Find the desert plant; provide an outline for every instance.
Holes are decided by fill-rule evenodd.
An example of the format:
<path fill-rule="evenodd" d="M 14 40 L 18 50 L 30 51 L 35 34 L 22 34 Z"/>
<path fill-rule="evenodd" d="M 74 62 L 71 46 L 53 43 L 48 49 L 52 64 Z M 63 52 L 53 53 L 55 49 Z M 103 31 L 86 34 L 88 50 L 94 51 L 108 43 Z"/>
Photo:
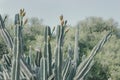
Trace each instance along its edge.
<path fill-rule="evenodd" d="M 32 49 L 30 47 L 30 51 L 29 56 L 24 56 L 23 46 L 22 31 L 24 25 L 23 22 L 23 18 L 25 15 L 24 9 L 21 9 L 19 14 L 16 14 L 15 17 L 15 21 L 14 38 L 11 37 L 9 33 L 6 29 L 4 23 L 5 19 L 4 21 L 0 15 L 0 23 L 1 35 L 3 35 L 3 37 L 9 49 L 9 54 L 13 55 L 12 56 L 8 55 L 3 55 L 5 56 L 4 61 L 8 64 L 4 64 L 8 67 L 5 67 L 3 64 L 3 70 L 2 68 L 1 74 L 3 74 L 0 78 L 6 79 L 17 80 L 23 79 L 34 80 L 80 80 L 84 79 L 84 78 L 91 68 L 93 64 L 93 61 L 94 57 L 97 53 L 103 46 L 107 40 L 111 37 L 112 32 L 109 32 L 93 49 L 88 57 L 84 58 L 83 59 L 81 63 L 80 62 L 80 58 L 78 49 L 79 25 L 76 28 L 75 40 L 75 44 L 74 53 L 72 50 L 71 46 L 69 45 L 67 57 L 65 60 L 63 57 L 63 53 L 64 39 L 66 35 L 69 30 L 67 26 L 67 21 L 65 20 L 64 19 L 63 15 L 60 16 L 60 22 L 61 24 L 57 26 L 56 31 L 56 45 L 54 53 L 55 54 L 53 58 L 52 56 L 51 47 L 51 43 L 50 43 L 54 29 L 53 29 L 52 33 L 49 26 L 46 26 L 44 32 L 44 44 L 43 53 L 41 50 L 43 49 L 37 50 L 37 54 L 35 58 L 36 59 L 31 59 L 32 53 L 31 55 L 31 51 Z M 34 60 L 32 64 L 31 60 Z M 41 55 L 42 53 L 42 57 Z M 12 64 L 11 62 L 12 60 Z M 25 22 L 26 24 L 26 21 Z M 11 57 L 13 58 L 10 58 Z M 29 58 L 26 58 L 27 57 Z M 13 75 L 10 75 L 11 74 Z"/>

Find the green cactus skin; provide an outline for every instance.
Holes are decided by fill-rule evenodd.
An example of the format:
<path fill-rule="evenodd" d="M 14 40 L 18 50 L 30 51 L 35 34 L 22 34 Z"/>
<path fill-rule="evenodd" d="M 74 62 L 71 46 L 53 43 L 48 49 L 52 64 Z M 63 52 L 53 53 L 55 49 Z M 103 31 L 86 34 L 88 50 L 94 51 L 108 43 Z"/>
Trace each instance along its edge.
<path fill-rule="evenodd" d="M 55 74 L 54 73 L 50 76 L 49 76 L 48 80 L 54 80 L 55 78 Z"/>
<path fill-rule="evenodd" d="M 32 64 L 32 57 L 31 46 L 29 48 L 29 53 L 27 59 L 28 64 L 31 68 Z"/>
<path fill-rule="evenodd" d="M 47 28 L 47 34 L 49 37 L 47 39 L 47 71 L 49 77 L 52 73 L 52 57 L 51 46 L 50 42 L 51 34 L 51 30 L 49 26 Z"/>
<path fill-rule="evenodd" d="M 40 74 L 40 79 L 38 80 L 47 80 L 47 62 L 45 57 L 43 56 L 41 59 L 40 66 L 41 64 L 40 69 L 41 73 Z"/>
<path fill-rule="evenodd" d="M 62 72 L 63 80 L 73 80 L 73 78 L 75 74 L 75 69 L 76 71 L 75 66 L 72 61 L 73 52 L 71 47 L 69 43 L 68 51 L 68 55 L 67 58 L 66 63 Z"/>
<path fill-rule="evenodd" d="M 4 77 L 2 72 L 0 72 L 0 80 L 4 80 Z"/>
<path fill-rule="evenodd" d="M 26 75 L 27 80 L 30 80 L 34 78 L 33 71 L 32 70 L 22 57 L 21 56 L 20 62 L 20 66 L 21 68 L 20 69 L 23 74 L 24 72 L 25 77 Z"/>
<path fill-rule="evenodd" d="M 59 74 L 61 74 L 61 70 L 60 72 L 61 68 L 59 68 L 63 66 L 60 65 L 62 62 L 61 63 L 59 59 L 63 60 L 61 58 L 63 57 L 58 54 L 61 54 L 57 52 L 60 50 L 58 50 L 60 47 L 58 44 L 60 35 L 60 28 L 61 30 L 60 26 L 57 26 L 56 38 L 57 42 L 56 48 L 55 51 L 55 80 L 61 80 L 59 79 L 63 80 L 60 78 L 63 77 Z M 57 47 L 59 46 L 59 48 Z"/>
<path fill-rule="evenodd" d="M 42 54 L 40 49 L 39 51 L 36 51 L 36 54 L 35 63 L 37 67 L 40 67 L 40 59 L 42 58 Z"/>
<path fill-rule="evenodd" d="M 68 57 L 71 59 L 73 59 L 73 54 L 74 54 L 72 49 L 71 44 L 69 44 L 68 49 Z"/>
<path fill-rule="evenodd" d="M 9 80 L 10 79 L 8 73 L 5 71 L 3 71 L 4 80 Z"/>
<path fill-rule="evenodd" d="M 16 72 L 15 74 L 16 66 L 16 58 L 17 48 L 17 44 L 16 46 L 17 42 L 17 38 L 18 37 L 14 37 L 14 41 L 13 50 L 13 55 L 14 53 L 13 57 L 12 68 L 12 73 L 11 80 L 15 80 L 15 76 Z M 16 36 L 17 32 L 17 28 L 16 26 L 14 32 L 15 30 L 14 35 L 15 36 Z M 17 15 L 14 17 L 17 18 L 19 16 Z"/>
<path fill-rule="evenodd" d="M 17 31 L 17 47 L 16 60 L 16 71 L 14 72 L 16 72 L 15 76 L 15 80 L 19 80 L 20 78 L 20 61 L 21 53 L 22 49 L 21 51 L 21 47 L 20 43 L 21 45 L 20 40 L 20 31 L 21 27 L 20 29 L 21 26 L 16 27 L 18 28 Z"/>
<path fill-rule="evenodd" d="M 50 76 L 52 73 L 52 59 L 51 46 L 50 42 L 51 34 L 51 30 L 49 26 L 46 26 L 45 28 L 44 39 L 45 43 L 44 41 L 44 47 L 45 45 L 44 50 L 44 57 L 46 58 L 47 62 L 47 76 Z"/>
<path fill-rule="evenodd" d="M 51 31 L 49 26 L 47 26 L 45 27 L 44 36 L 44 52 L 43 56 L 40 61 L 40 71 L 43 73 L 40 73 L 40 76 L 41 80 L 47 80 L 48 76 L 50 76 L 52 73 L 52 67 L 51 69 L 52 65 L 51 66 L 52 58 L 51 47 L 50 43 Z"/>
<path fill-rule="evenodd" d="M 15 67 L 16 63 L 15 61 L 16 59 L 16 55 L 17 49 L 16 51 L 16 46 L 14 45 L 13 48 L 14 53 L 13 51 L 14 56 L 13 54 L 12 66 L 12 73 L 11 80 L 15 80 L 15 76 L 14 78 L 15 74 L 15 70 L 13 70 L 17 67 Z M 16 37 L 14 40 L 14 44 L 15 44 L 16 44 L 17 40 L 16 42 Z"/>
<path fill-rule="evenodd" d="M 62 53 L 63 39 L 64 30 L 64 26 L 62 26 L 58 25 L 57 27 L 57 31 L 56 34 L 57 32 L 56 38 L 57 42 L 55 52 L 55 69 L 56 67 L 55 72 L 55 80 L 62 80 L 62 61 L 63 63 L 62 59 L 63 55 Z"/>
<path fill-rule="evenodd" d="M 20 38 L 21 30 L 21 26 L 19 24 L 19 14 L 16 14 L 15 17 L 15 26 L 16 24 L 15 29 L 15 39 L 14 46 L 13 55 L 14 53 L 13 61 L 13 65 L 12 68 L 13 66 L 12 72 L 13 70 L 12 75 L 11 79 L 14 80 L 20 80 L 20 63 L 21 49 L 20 40 L 21 36 Z"/>
<path fill-rule="evenodd" d="M 71 60 L 70 70 L 69 68 L 70 72 L 69 70 L 69 75 L 67 75 L 66 80 L 73 80 L 74 76 L 75 76 L 75 72 L 76 72 L 75 66 Z"/>
<path fill-rule="evenodd" d="M 11 67 L 11 61 L 10 57 L 6 54 L 4 54 L 3 57 L 5 61 L 4 63 L 6 63 L 8 67 Z"/>
<path fill-rule="evenodd" d="M 26 63 L 30 66 L 31 66 L 30 63 L 30 57 L 28 56 L 26 56 L 25 61 L 26 59 Z"/>
<path fill-rule="evenodd" d="M 71 63 L 71 59 L 67 59 L 69 60 L 67 62 L 64 70 L 65 70 L 63 74 L 63 80 L 66 80 L 69 75 L 69 74 L 71 70 L 70 69 Z"/>

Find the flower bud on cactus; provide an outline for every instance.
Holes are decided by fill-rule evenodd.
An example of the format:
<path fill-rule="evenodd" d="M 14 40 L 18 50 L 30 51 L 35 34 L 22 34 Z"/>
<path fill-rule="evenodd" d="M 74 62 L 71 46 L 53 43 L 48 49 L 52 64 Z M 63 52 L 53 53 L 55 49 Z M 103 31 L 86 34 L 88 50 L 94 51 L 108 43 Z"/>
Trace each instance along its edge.
<path fill-rule="evenodd" d="M 60 21 L 64 20 L 63 19 L 63 15 L 60 16 Z"/>

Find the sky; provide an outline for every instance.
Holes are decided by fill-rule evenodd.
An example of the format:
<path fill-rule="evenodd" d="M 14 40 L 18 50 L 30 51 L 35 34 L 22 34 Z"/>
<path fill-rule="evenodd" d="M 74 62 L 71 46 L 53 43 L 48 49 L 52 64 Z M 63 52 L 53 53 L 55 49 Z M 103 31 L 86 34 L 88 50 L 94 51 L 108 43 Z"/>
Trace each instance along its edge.
<path fill-rule="evenodd" d="M 103 19 L 107 19 L 112 18 L 120 24 L 120 0 L 0 0 L 0 14 L 7 14 L 11 17 L 10 18 L 14 19 L 14 15 L 22 8 L 24 8 L 27 13 L 27 15 L 26 15 L 28 18 L 33 17 L 38 17 L 39 19 L 43 19 L 43 24 L 51 26 L 55 26 L 55 25 L 59 24 L 59 19 L 58 19 L 61 14 L 63 14 L 65 19 L 68 20 L 68 24 L 73 26 L 75 25 L 81 20 L 85 19 L 87 17 L 94 16 L 99 17 L 103 17 Z"/>

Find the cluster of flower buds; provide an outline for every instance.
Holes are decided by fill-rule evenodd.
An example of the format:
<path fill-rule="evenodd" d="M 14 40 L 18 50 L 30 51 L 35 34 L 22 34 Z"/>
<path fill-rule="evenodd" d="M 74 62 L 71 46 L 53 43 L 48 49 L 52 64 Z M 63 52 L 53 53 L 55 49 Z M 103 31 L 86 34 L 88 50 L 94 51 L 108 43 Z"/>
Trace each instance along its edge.
<path fill-rule="evenodd" d="M 27 13 L 23 10 L 25 9 L 20 9 L 20 16 L 23 16 L 23 18 L 26 14 Z"/>
<path fill-rule="evenodd" d="M 64 21 L 64 18 L 62 14 L 59 18 L 61 23 L 61 27 L 62 26 L 66 27 L 67 23 L 67 20 Z M 67 35 L 66 34 L 69 30 L 69 29 L 68 27 L 65 31 L 65 34 L 63 35 Z"/>
<path fill-rule="evenodd" d="M 23 18 L 26 14 L 26 13 L 24 9 L 20 9 L 20 14 L 19 12 L 20 16 L 21 17 Z M 26 18 L 23 24 L 24 25 L 28 22 L 28 18 L 27 20 Z"/>
<path fill-rule="evenodd" d="M 67 20 L 64 21 L 63 15 L 60 16 L 60 21 L 62 26 L 67 24 Z"/>

